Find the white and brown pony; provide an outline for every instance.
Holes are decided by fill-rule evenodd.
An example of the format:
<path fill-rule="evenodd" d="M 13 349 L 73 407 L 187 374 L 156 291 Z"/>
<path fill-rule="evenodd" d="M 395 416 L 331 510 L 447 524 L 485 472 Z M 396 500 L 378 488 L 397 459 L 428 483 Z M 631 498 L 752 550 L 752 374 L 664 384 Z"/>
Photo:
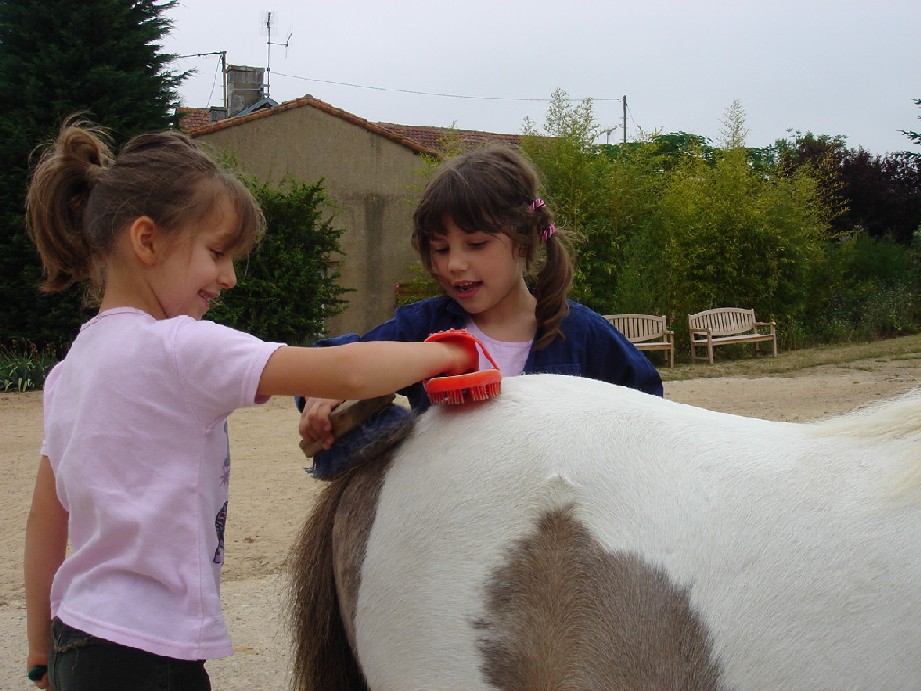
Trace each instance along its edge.
<path fill-rule="evenodd" d="M 297 680 L 300 689 L 898 689 L 921 688 L 921 390 L 883 405 L 827 421 L 805 424 L 772 422 L 707 411 L 588 379 L 534 374 L 505 380 L 498 399 L 469 406 L 437 406 L 422 416 L 389 455 L 328 484 L 296 547 L 292 604 Z"/>

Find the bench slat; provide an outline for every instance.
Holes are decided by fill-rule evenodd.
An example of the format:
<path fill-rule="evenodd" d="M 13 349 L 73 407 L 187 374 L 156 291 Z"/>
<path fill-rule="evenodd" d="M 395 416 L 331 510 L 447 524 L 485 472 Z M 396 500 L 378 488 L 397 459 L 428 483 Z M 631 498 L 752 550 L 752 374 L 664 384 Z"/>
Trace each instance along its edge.
<path fill-rule="evenodd" d="M 674 368 L 674 332 L 668 329 L 667 317 L 663 315 L 654 315 L 630 313 L 604 315 L 605 318 L 632 343 L 640 350 L 661 350 L 668 351 L 669 366 Z"/>

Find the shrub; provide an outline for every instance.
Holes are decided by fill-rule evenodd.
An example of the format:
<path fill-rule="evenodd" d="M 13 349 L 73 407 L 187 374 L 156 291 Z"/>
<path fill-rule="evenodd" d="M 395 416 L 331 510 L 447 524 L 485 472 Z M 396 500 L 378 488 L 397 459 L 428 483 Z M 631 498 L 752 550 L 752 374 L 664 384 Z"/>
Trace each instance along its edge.
<path fill-rule="evenodd" d="M 6 346 L 0 347 L 0 387 L 4 392 L 11 391 L 23 392 L 34 389 L 39 389 L 43 387 L 47 375 L 58 361 L 58 355 L 51 346 L 40 349 L 32 342 L 20 342 L 13 346 Z"/>
<path fill-rule="evenodd" d="M 267 230 L 265 236 L 238 270 L 238 285 L 210 310 L 207 318 L 253 334 L 263 339 L 297 345 L 310 344 L 323 333 L 325 319 L 342 311 L 344 303 L 340 296 L 346 291 L 337 284 L 339 274 L 332 257 L 339 252 L 340 229 L 333 227 L 334 209 L 324 190 L 322 180 L 312 184 L 287 178 L 275 189 L 254 179 L 247 180 L 247 184 L 261 205 L 266 218 Z"/>
<path fill-rule="evenodd" d="M 918 318 L 916 265 L 911 249 L 887 239 L 875 239 L 864 233 L 826 244 L 821 261 L 816 262 L 809 286 L 810 301 L 802 311 L 803 322 L 810 325 L 809 344 L 838 342 L 857 339 L 871 340 L 918 332 Z"/>

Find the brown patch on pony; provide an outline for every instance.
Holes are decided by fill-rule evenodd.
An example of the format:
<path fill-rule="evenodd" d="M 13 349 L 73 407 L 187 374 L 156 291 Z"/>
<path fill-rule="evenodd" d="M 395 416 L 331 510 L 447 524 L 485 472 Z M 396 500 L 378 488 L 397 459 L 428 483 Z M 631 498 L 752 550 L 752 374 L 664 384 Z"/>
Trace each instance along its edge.
<path fill-rule="evenodd" d="M 366 463 L 328 483 L 320 495 L 292 550 L 289 562 L 292 574 L 288 603 L 289 618 L 294 644 L 293 686 L 300 691 L 349 691 L 368 688 L 354 652 L 354 615 L 367 539 L 373 524 L 384 476 L 392 458 L 392 451 Z M 393 430 L 393 444 L 406 437 L 414 426 L 416 416 L 410 416 L 399 429 Z"/>
<path fill-rule="evenodd" d="M 478 644 L 483 659 L 482 670 L 487 682 L 499 689 L 719 689 L 720 668 L 713 659 L 708 633 L 692 609 L 686 592 L 675 584 L 659 569 L 628 553 L 607 553 L 567 509 L 545 513 L 535 532 L 516 544 L 505 564 L 494 572 L 487 586 L 486 615 L 474 625 L 483 631 Z"/>

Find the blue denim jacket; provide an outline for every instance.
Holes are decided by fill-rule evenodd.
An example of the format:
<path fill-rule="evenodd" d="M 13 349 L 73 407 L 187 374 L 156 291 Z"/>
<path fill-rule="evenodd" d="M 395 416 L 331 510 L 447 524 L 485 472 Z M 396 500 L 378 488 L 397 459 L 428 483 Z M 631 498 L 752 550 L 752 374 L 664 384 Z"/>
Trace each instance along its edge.
<path fill-rule="evenodd" d="M 529 351 L 523 373 L 552 373 L 587 377 L 633 388 L 654 395 L 663 396 L 662 382 L 658 372 L 645 355 L 641 352 L 600 315 L 581 304 L 569 300 L 569 314 L 561 321 L 561 330 L 566 339 L 555 338 L 545 349 Z M 357 341 L 422 341 L 432 333 L 453 328 L 464 328 L 470 316 L 454 301 L 446 296 L 439 296 L 397 308 L 392 318 L 360 337 L 353 333 L 317 341 L 316 346 L 340 345 Z M 429 401 L 420 382 L 399 392 L 407 397 L 413 410 L 421 412 L 429 407 Z M 297 398 L 298 409 L 303 409 L 304 398 Z"/>

